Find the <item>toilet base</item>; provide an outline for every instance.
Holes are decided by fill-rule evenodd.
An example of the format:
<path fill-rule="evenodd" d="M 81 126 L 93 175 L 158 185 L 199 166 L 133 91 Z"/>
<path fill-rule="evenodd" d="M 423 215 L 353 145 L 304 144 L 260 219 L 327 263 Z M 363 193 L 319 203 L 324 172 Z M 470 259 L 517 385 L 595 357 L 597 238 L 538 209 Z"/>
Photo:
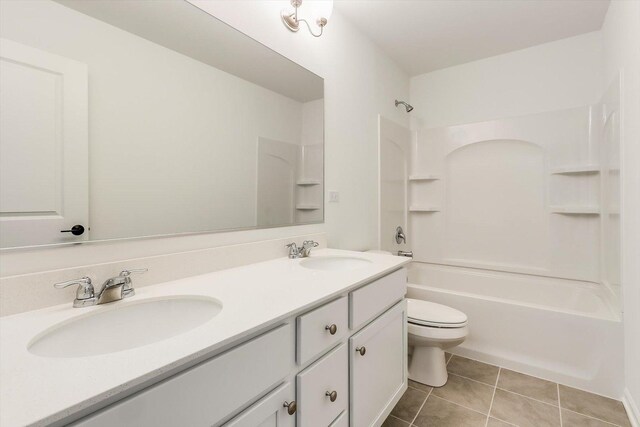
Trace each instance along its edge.
<path fill-rule="evenodd" d="M 413 352 L 408 369 L 408 375 L 411 380 L 434 387 L 440 387 L 446 384 L 448 377 L 446 366 L 445 354 L 444 350 L 438 347 L 418 346 L 414 346 Z"/>

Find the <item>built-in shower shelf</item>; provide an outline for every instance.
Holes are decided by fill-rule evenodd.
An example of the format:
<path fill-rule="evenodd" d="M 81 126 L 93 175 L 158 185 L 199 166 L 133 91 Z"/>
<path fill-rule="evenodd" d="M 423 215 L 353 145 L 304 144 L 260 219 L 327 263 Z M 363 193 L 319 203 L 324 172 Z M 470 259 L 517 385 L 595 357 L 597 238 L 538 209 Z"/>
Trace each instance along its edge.
<path fill-rule="evenodd" d="M 439 175 L 427 174 L 415 174 L 408 177 L 409 181 L 430 181 L 439 180 L 440 176 Z"/>
<path fill-rule="evenodd" d="M 550 209 L 551 213 L 574 215 L 599 215 L 600 211 L 599 207 L 595 206 L 551 206 Z"/>
<path fill-rule="evenodd" d="M 321 207 L 319 205 L 315 205 L 299 204 L 301 205 L 297 205 L 296 208 L 298 210 L 319 210 Z"/>
<path fill-rule="evenodd" d="M 560 167 L 551 169 L 551 174 L 569 175 L 582 174 L 594 174 L 599 173 L 600 169 L 597 165 L 580 165 L 578 166 L 572 166 Z"/>
<path fill-rule="evenodd" d="M 415 205 L 409 207 L 409 211 L 412 212 L 439 212 L 441 209 L 439 207 L 427 206 L 423 206 Z"/>
<path fill-rule="evenodd" d="M 312 186 L 319 185 L 321 184 L 320 180 L 308 179 L 301 179 L 296 182 L 296 185 L 301 186 Z"/>

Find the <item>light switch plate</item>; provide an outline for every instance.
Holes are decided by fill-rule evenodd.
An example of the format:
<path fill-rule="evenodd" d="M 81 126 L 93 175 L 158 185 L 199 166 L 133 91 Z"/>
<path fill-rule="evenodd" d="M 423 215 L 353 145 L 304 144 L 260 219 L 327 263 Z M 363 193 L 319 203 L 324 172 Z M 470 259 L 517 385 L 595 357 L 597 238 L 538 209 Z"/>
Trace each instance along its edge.
<path fill-rule="evenodd" d="M 335 191 L 329 191 L 329 202 L 331 203 L 335 203 L 339 202 L 339 192 Z"/>

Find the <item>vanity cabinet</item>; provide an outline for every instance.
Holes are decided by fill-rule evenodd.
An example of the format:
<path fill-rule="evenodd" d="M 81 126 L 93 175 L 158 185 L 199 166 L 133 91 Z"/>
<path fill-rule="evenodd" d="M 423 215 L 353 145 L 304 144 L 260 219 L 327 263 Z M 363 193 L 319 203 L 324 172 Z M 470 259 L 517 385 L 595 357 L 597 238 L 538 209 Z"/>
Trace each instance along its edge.
<path fill-rule="evenodd" d="M 116 403 L 76 424 L 83 427 L 210 426 L 229 415 L 236 409 L 251 401 L 279 383 L 294 367 L 294 349 L 292 325 L 285 324 L 221 354 Z"/>
<path fill-rule="evenodd" d="M 289 319 L 261 334 L 178 374 L 168 378 L 72 424 L 83 427 L 173 427 L 177 426 L 282 427 L 379 427 L 407 388 L 407 339 L 405 290 L 406 286 L 406 269 L 400 269 Z"/>
<path fill-rule="evenodd" d="M 298 394 L 298 427 L 305 427 L 328 426 L 348 407 L 349 397 L 349 386 L 348 351 L 347 346 L 345 342 L 296 376 L 296 382 Z"/>
<path fill-rule="evenodd" d="M 286 383 L 269 394 L 226 425 L 228 427 L 294 427 L 296 416 L 294 411 L 296 407 L 294 386 L 290 383 Z"/>
<path fill-rule="evenodd" d="M 350 338 L 349 342 L 350 352 L 350 370 L 351 400 L 350 410 L 351 426 L 363 426 L 380 425 L 388 413 L 385 412 L 391 398 L 405 392 L 407 380 L 407 349 L 406 302 L 402 301 Z"/>

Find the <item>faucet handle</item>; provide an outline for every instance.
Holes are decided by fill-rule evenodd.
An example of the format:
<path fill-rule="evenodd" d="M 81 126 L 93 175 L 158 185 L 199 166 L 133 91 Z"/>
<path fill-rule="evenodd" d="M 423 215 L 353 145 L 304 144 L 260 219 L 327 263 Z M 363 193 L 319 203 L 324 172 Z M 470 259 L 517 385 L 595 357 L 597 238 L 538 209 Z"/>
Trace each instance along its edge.
<path fill-rule="evenodd" d="M 148 269 L 146 268 L 142 268 L 140 269 L 130 269 L 121 271 L 119 275 L 122 277 L 128 277 L 132 274 L 142 274 L 148 271 Z"/>
<path fill-rule="evenodd" d="M 319 245 L 319 243 L 315 241 L 311 240 L 307 240 L 303 242 L 303 247 L 306 248 L 318 247 Z"/>
<path fill-rule="evenodd" d="M 94 298 L 95 294 L 91 279 L 86 276 L 81 278 L 53 284 L 55 285 L 53 286 L 58 289 L 66 288 L 66 287 L 74 285 L 78 285 L 76 293 L 76 300 L 84 300 Z"/>

